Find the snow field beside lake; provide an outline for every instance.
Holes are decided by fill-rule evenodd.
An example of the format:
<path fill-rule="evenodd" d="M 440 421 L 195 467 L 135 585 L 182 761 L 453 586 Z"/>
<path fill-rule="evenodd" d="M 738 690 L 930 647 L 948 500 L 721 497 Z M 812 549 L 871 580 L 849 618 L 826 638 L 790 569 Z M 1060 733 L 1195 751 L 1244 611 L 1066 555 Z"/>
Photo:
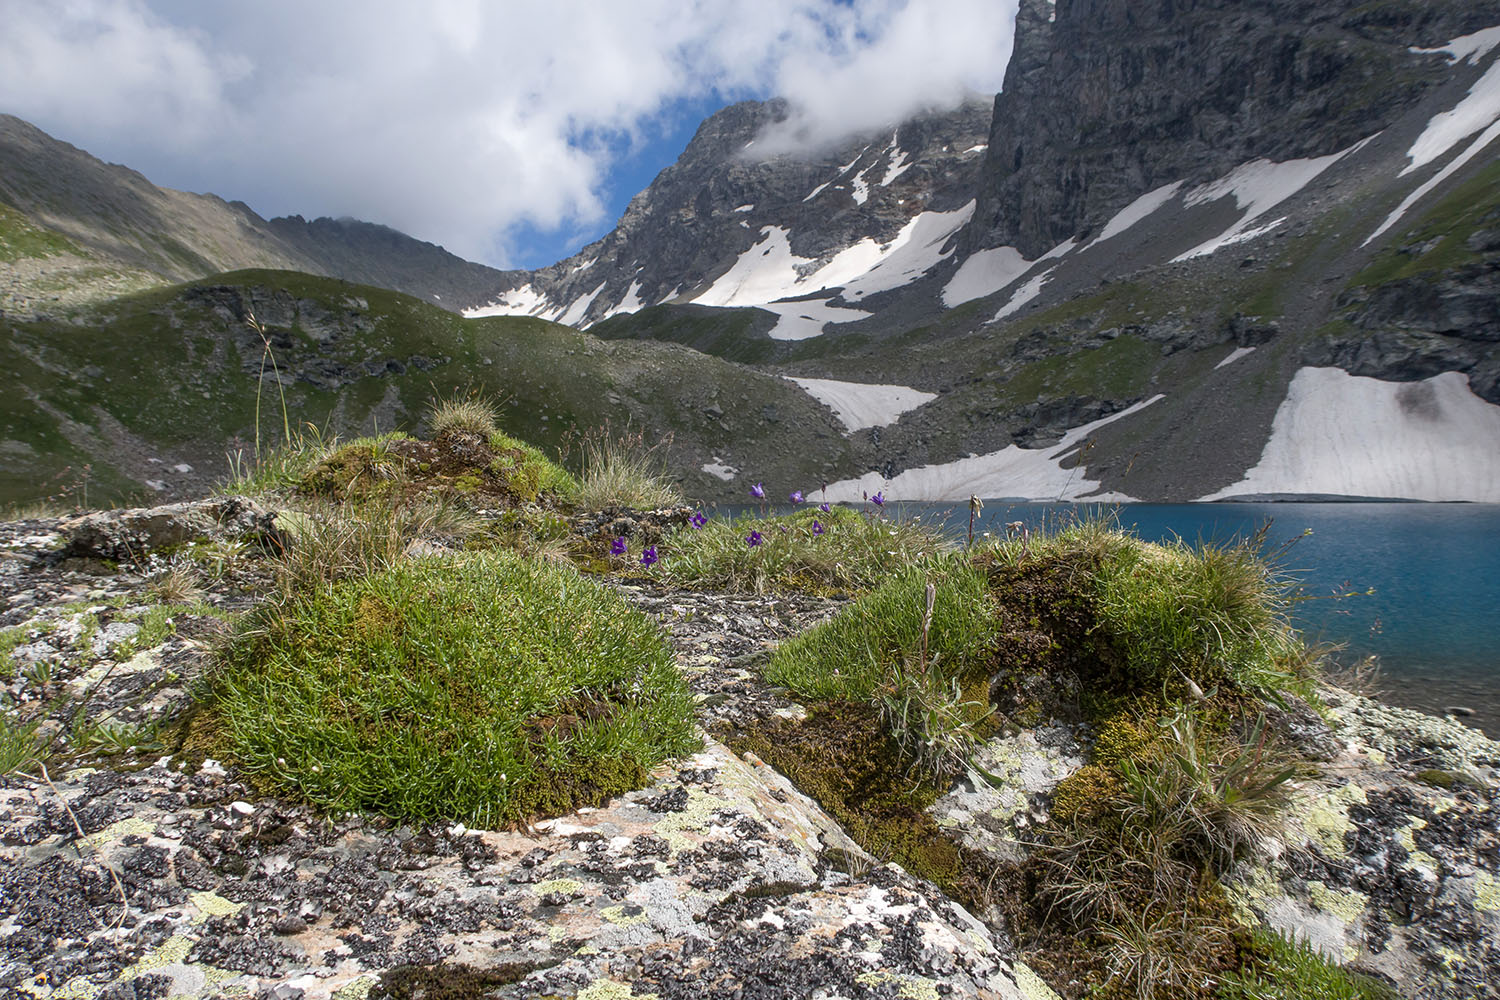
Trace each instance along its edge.
<path fill-rule="evenodd" d="M 1214 500 L 1249 494 L 1304 493 L 1428 500 L 1500 501 L 1500 408 L 1473 395 L 1465 375 L 1450 371 L 1423 381 L 1402 383 L 1350 375 L 1338 368 L 1306 368 L 1299 370 L 1273 420 L 1271 435 L 1259 460 L 1242 481 L 1200 499 Z"/>
<path fill-rule="evenodd" d="M 1098 428 L 1132 415 L 1164 398 L 1160 394 L 1119 412 L 1068 431 L 1057 445 L 1039 449 L 1024 449 L 1014 445 L 992 453 L 907 470 L 888 480 L 876 472 L 830 484 L 823 495 L 831 502 L 856 502 L 882 491 L 886 500 L 939 501 L 963 501 L 974 495 L 993 498 L 1018 497 L 1041 500 L 1071 500 L 1087 497 L 1099 490 L 1101 482 L 1088 479 L 1081 469 L 1061 467 L 1062 462 L 1077 455 L 1077 446 Z M 1113 494 L 1097 498 L 1125 502 L 1131 498 Z"/>

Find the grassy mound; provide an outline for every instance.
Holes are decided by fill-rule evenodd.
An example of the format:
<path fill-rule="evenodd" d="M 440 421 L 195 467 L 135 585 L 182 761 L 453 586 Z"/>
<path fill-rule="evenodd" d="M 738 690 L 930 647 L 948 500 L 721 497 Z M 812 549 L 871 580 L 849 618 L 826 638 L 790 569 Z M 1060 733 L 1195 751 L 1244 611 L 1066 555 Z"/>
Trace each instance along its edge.
<path fill-rule="evenodd" d="M 416 820 L 446 818 L 490 827 L 597 803 L 643 783 L 651 766 L 695 747 L 691 699 L 658 628 L 611 592 L 571 571 L 496 552 L 466 558 L 409 560 L 377 573 L 290 598 L 259 613 L 227 647 L 209 720 L 223 750 L 268 784 L 333 810 L 369 810 Z"/>
<path fill-rule="evenodd" d="M 972 765 L 979 743 L 1003 724 L 1032 725 L 1054 716 L 1089 723 L 1096 738 L 1089 763 L 1055 789 L 1051 822 L 1032 832 L 1029 862 L 984 880 L 1027 889 L 971 901 L 1006 905 L 1008 920 L 1032 941 L 1036 966 L 1094 996 L 1206 996 L 1254 955 L 1248 932 L 1236 924 L 1218 880 L 1280 825 L 1296 755 L 1266 726 L 1261 700 L 1306 690 L 1309 655 L 1288 621 L 1287 584 L 1252 543 L 1221 546 L 1147 543 L 1099 522 L 1084 522 L 1050 534 L 1007 539 L 969 552 L 938 557 L 899 572 L 826 623 L 779 647 L 767 668 L 767 678 L 790 688 L 816 707 L 802 722 L 780 721 L 736 737 L 799 781 L 871 851 L 891 856 L 963 896 L 983 866 L 915 831 L 936 829 L 916 820 L 911 837 L 892 836 L 889 821 L 902 799 L 918 813 Z M 855 712 L 870 724 L 858 765 L 842 755 L 839 722 Z"/>
<path fill-rule="evenodd" d="M 682 528 L 664 543 L 657 576 L 670 584 L 757 593 L 776 591 L 823 593 L 866 589 L 948 547 L 936 530 L 918 521 L 895 522 L 869 517 L 846 507 L 826 512 L 808 507 L 790 515 L 762 518 L 748 515 L 732 520 L 713 518 L 699 528 Z"/>

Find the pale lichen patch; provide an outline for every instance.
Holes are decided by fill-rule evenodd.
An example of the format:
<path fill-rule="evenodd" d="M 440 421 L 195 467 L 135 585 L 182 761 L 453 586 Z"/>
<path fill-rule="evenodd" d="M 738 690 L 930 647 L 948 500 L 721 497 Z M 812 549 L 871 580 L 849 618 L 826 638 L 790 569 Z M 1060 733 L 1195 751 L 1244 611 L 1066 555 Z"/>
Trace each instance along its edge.
<path fill-rule="evenodd" d="M 1012 974 L 1016 985 L 1025 1000 L 1061 1000 L 1060 996 L 1042 980 L 1038 974 L 1022 961 L 1017 960 L 1013 963 Z"/>
<path fill-rule="evenodd" d="M 80 848 L 96 849 L 108 844 L 122 840 L 129 836 L 148 836 L 155 831 L 156 825 L 138 818 L 132 817 L 114 823 L 95 833 L 83 838 L 79 842 Z"/>
<path fill-rule="evenodd" d="M 1355 890 L 1340 890 L 1331 888 L 1321 881 L 1314 880 L 1308 882 L 1309 899 L 1319 910 L 1334 915 L 1348 924 L 1353 924 L 1363 915 L 1368 904 L 1368 896 Z"/>
<path fill-rule="evenodd" d="M 1500 911 L 1500 882 L 1487 872 L 1481 871 L 1476 874 L 1475 901 L 1475 909 L 1484 912 L 1493 912 Z"/>
<path fill-rule="evenodd" d="M 859 975 L 855 980 L 862 985 L 875 988 L 889 984 L 895 984 L 896 996 L 907 1000 L 938 1000 L 939 995 L 936 982 L 922 977 L 882 970 L 876 970 Z"/>
<path fill-rule="evenodd" d="M 200 924 L 213 917 L 231 916 L 243 909 L 245 904 L 233 902 L 211 891 L 190 893 L 189 901 L 199 910 L 199 914 L 193 918 L 192 924 Z"/>
<path fill-rule="evenodd" d="M 1345 835 L 1354 828 L 1348 814 L 1350 805 L 1367 803 L 1368 799 L 1365 789 L 1357 784 L 1349 783 L 1323 796 L 1313 799 L 1306 808 L 1302 818 L 1303 826 L 1312 842 L 1330 856 L 1342 856 L 1345 852 L 1344 843 Z"/>
<path fill-rule="evenodd" d="M 378 981 L 374 976 L 362 976 L 348 982 L 331 994 L 330 1000 L 366 1000 Z"/>
<path fill-rule="evenodd" d="M 658 993 L 635 994 L 630 985 L 611 980 L 600 979 L 576 994 L 576 1000 L 657 1000 Z"/>

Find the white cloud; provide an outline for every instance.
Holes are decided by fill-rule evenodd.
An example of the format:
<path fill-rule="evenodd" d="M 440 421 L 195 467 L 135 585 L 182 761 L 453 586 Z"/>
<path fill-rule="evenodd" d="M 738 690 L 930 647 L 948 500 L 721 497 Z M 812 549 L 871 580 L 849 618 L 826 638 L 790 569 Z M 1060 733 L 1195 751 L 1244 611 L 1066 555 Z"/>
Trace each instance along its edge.
<path fill-rule="evenodd" d="M 967 93 L 997 91 L 1009 53 L 1015 0 L 863 0 L 851 5 L 828 0 L 639 0 L 625 5 L 602 0 L 437 0 L 421 5 L 388 0 L 242 0 L 0 0 L 0 107 L 106 158 L 126 162 L 161 183 L 245 199 L 264 214 L 350 215 L 386 223 L 479 260 L 504 261 L 507 233 L 520 224 L 553 231 L 601 228 L 613 155 L 659 130 L 672 102 L 782 94 L 795 102 L 801 134 L 829 138 L 898 119 L 921 107 L 954 104 Z"/>

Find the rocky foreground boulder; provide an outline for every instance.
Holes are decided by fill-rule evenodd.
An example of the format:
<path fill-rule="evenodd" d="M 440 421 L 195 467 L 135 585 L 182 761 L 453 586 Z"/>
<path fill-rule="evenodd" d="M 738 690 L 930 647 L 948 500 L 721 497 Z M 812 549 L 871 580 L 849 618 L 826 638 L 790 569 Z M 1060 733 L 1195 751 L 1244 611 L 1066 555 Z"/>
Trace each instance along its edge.
<path fill-rule="evenodd" d="M 90 1000 L 174 997 L 318 998 L 515 996 L 613 1000 L 630 997 L 973 997 L 1036 1000 L 1056 996 L 1006 925 L 1004 905 L 965 909 L 937 887 L 866 851 L 826 812 L 753 752 L 735 753 L 719 738 L 808 711 L 760 679 L 767 650 L 838 610 L 838 599 L 714 594 L 621 584 L 622 592 L 663 624 L 699 703 L 704 749 L 658 769 L 647 786 L 605 804 L 511 830 L 472 830 L 456 824 L 404 825 L 380 817 L 320 814 L 267 793 L 194 743 L 191 699 L 229 615 L 252 602 L 265 577 L 219 526 L 197 540 L 222 556 L 221 573 L 202 572 L 199 590 L 166 594 L 159 570 L 78 555 L 79 524 L 45 520 L 0 525 L 0 639 L 9 663 L 7 698 L 54 737 L 52 770 L 15 756 L 25 744 L 8 722 L 1 745 L 11 774 L 0 785 L 0 994 Z M 1329 957 L 1379 977 L 1407 997 L 1495 997 L 1500 979 L 1500 745 L 1465 727 L 1328 688 L 1322 715 L 1296 712 L 1277 723 L 1300 738 L 1319 773 L 1296 779 L 1291 821 L 1269 851 L 1237 869 L 1229 889 L 1243 919 L 1305 938 Z M 1083 766 L 1093 734 L 1081 723 L 1047 718 L 989 741 L 975 759 L 995 782 L 971 773 L 931 808 L 955 841 L 998 860 L 1023 857 L 1059 783 Z M 178 515 L 159 511 L 95 515 L 87 537 L 108 540 Z"/>

